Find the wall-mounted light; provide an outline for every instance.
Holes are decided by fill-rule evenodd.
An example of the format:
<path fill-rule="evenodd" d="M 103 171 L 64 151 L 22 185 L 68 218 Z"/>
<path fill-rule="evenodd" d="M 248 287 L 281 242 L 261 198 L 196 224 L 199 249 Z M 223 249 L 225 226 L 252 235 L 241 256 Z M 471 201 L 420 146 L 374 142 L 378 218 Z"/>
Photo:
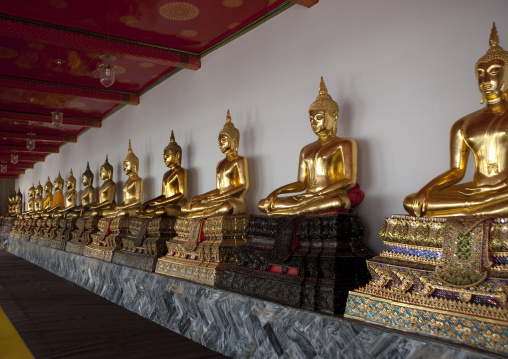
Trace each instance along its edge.
<path fill-rule="evenodd" d="M 2 173 L 6 173 L 7 171 L 7 166 L 6 162 L 2 162 L 0 165 L 0 172 Z"/>

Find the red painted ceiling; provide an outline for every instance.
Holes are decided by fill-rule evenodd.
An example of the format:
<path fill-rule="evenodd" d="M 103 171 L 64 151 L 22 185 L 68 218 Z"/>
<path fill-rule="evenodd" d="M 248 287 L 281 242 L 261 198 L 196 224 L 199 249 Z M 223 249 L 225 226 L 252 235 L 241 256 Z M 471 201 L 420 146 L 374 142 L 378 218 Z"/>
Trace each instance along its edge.
<path fill-rule="evenodd" d="M 79 134 L 89 127 L 99 127 L 106 116 L 125 106 L 139 104 L 141 94 L 180 70 L 198 71 L 203 56 L 296 3 L 308 7 L 316 4 L 319 0 L 185 0 L 181 1 L 159 0 L 0 0 L 0 122 L 0 162 L 7 163 L 7 173 L 0 173 L 0 178 L 16 177 L 51 153 L 58 153 L 59 147 L 68 142 L 76 142 Z M 101 62 L 100 56 L 108 53 L 115 56 L 116 82 L 107 89 L 100 84 L 98 67 Z M 57 128 L 51 124 L 51 113 L 56 105 L 61 105 L 64 116 L 63 125 Z M 25 147 L 29 132 L 35 134 L 36 146 L 32 152 Z M 10 164 L 11 153 L 19 154 L 18 165 Z"/>

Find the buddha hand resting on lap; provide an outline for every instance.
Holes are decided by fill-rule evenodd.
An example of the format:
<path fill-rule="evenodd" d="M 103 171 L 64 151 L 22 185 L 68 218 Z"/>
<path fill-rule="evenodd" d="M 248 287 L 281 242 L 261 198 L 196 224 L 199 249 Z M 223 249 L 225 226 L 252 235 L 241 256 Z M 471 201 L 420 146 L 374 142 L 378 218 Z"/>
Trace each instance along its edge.
<path fill-rule="evenodd" d="M 466 215 L 495 216 L 508 217 L 508 93 L 508 52 L 499 47 L 499 38 L 494 24 L 490 39 L 490 47 L 486 54 L 476 63 L 476 75 L 480 92 L 486 103 L 485 108 L 463 117 L 452 126 L 450 137 L 450 169 L 435 178 L 416 193 L 408 196 L 404 199 L 404 207 L 413 216 L 437 216 L 442 217 Z M 473 181 L 458 185 L 465 175 L 468 157 L 471 152 L 475 160 L 475 172 Z"/>
<path fill-rule="evenodd" d="M 139 216 L 143 218 L 151 218 L 155 216 L 171 216 L 176 217 L 182 215 L 181 209 L 181 205 L 186 202 L 187 178 L 185 169 L 180 166 L 181 164 L 182 149 L 176 142 L 172 130 L 169 144 L 164 149 L 164 161 L 169 170 L 164 174 L 162 184 L 162 195 L 144 203 L 142 207 L 138 212 Z"/>
<path fill-rule="evenodd" d="M 337 104 L 328 93 L 323 78 L 321 78 L 319 94 L 309 110 L 311 128 L 318 137 L 318 140 L 304 147 L 300 152 L 298 176 L 297 181 L 281 187 L 269 194 L 266 199 L 261 200 L 258 206 L 261 211 L 269 215 L 302 215 L 320 213 L 338 209 L 349 209 L 352 205 L 347 191 L 356 185 L 357 175 L 357 145 L 353 139 L 336 137 L 337 122 L 339 109 Z M 284 194 L 301 192 L 305 193 L 282 197 L 280 195 Z M 364 194 L 360 192 L 360 198 Z"/>
<path fill-rule="evenodd" d="M 221 151 L 227 157 L 218 163 L 216 169 L 216 189 L 192 198 L 189 202 L 182 206 L 182 212 L 189 217 L 206 217 L 224 215 L 229 214 L 233 215 L 242 214 L 246 212 L 245 194 L 248 188 L 249 184 L 247 160 L 243 157 L 238 155 L 238 147 L 240 134 L 231 121 L 231 116 L 228 109 L 226 123 L 219 134 L 219 146 Z"/>

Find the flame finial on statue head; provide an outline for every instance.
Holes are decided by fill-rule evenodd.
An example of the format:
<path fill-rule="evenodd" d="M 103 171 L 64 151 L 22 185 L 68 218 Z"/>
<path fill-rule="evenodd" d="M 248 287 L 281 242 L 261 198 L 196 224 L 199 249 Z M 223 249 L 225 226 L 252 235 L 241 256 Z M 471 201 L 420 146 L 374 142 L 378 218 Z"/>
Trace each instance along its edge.
<path fill-rule="evenodd" d="M 83 176 L 85 176 L 89 178 L 91 183 L 92 182 L 93 182 L 94 175 L 92 171 L 90 169 L 89 165 L 89 161 L 87 161 L 87 166 L 85 172 L 84 171 Z"/>
<path fill-rule="evenodd" d="M 73 171 L 71 167 L 70 172 L 70 173 L 67 179 L 67 181 L 68 181 L 74 184 L 75 187 L 76 183 L 76 179 L 73 175 Z"/>
<path fill-rule="evenodd" d="M 493 25 L 490 36 L 489 41 L 489 48 L 485 55 L 480 58 L 477 62 L 475 66 L 475 72 L 477 75 L 478 68 L 480 63 L 486 63 L 495 60 L 499 60 L 503 61 L 505 66 L 508 66 L 508 52 L 503 49 L 499 44 L 499 37 L 495 23 Z"/>
<path fill-rule="evenodd" d="M 180 146 L 176 143 L 174 134 L 173 129 L 171 132 L 170 141 L 168 145 L 164 148 L 164 154 L 166 151 L 170 151 L 174 154 L 181 159 L 182 154 L 182 150 Z"/>
<path fill-rule="evenodd" d="M 129 142 L 128 153 L 124 161 L 125 162 L 127 161 L 132 163 L 133 164 L 135 168 L 135 171 L 136 173 L 139 168 L 139 160 L 132 150 L 131 141 L 129 138 Z"/>
<path fill-rule="evenodd" d="M 111 179 L 113 175 L 113 168 L 111 164 L 109 163 L 108 159 L 108 155 L 106 155 L 106 159 L 104 163 L 101 167 L 102 168 L 107 172 L 110 172 L 111 174 Z"/>
<path fill-rule="evenodd" d="M 228 108 L 226 118 L 226 123 L 225 123 L 223 128 L 220 132 L 219 135 L 224 134 L 228 135 L 230 138 L 235 139 L 239 142 L 240 134 L 239 130 L 236 128 L 232 122 L 230 111 Z"/>

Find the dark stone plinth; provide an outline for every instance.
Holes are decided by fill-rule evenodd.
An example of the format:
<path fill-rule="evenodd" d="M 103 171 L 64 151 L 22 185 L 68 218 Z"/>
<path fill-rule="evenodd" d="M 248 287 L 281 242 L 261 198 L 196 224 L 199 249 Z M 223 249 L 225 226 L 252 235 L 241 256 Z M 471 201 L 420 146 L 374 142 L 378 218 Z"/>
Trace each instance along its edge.
<path fill-rule="evenodd" d="M 370 278 L 365 262 L 371 256 L 371 252 L 361 241 L 363 229 L 358 215 L 352 213 L 315 216 L 285 217 L 253 216 L 247 228 L 247 234 L 252 238 L 249 243 L 237 249 L 238 265 L 226 271 L 219 284 L 222 288 L 274 301 L 295 307 L 332 314 L 344 313 L 348 291 L 365 284 Z"/>
<path fill-rule="evenodd" d="M 121 238 L 122 242 L 122 246 L 121 250 L 114 252 L 112 258 L 112 262 L 138 269 L 154 272 L 158 258 L 165 255 L 167 251 L 166 241 L 177 235 L 174 228 L 176 220 L 175 216 L 151 219 L 133 218 L 129 218 L 129 229 L 127 234 Z"/>

